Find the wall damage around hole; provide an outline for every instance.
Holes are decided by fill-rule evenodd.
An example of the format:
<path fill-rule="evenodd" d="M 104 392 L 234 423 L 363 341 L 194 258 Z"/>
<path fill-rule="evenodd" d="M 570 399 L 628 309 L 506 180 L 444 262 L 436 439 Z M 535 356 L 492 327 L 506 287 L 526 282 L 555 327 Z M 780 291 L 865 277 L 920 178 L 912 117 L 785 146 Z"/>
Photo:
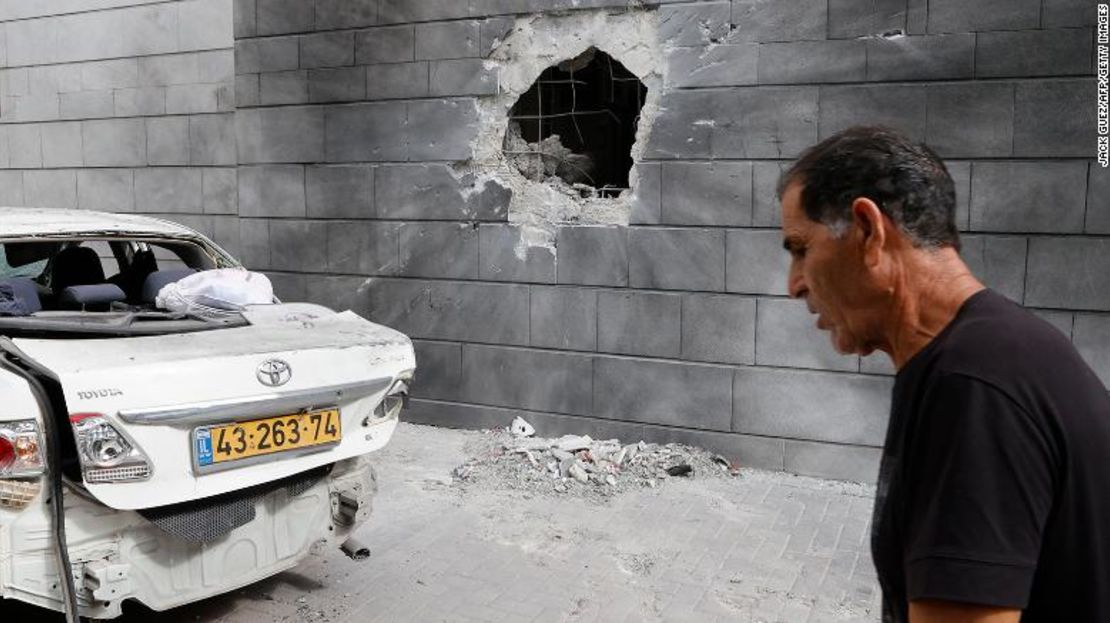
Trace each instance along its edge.
<path fill-rule="evenodd" d="M 523 258 L 527 247 L 542 246 L 554 250 L 555 231 L 559 224 L 606 225 L 628 225 L 638 174 L 632 163 L 639 161 L 655 118 L 659 115 L 665 53 L 659 39 L 659 17 L 656 11 L 634 9 L 618 11 L 580 11 L 563 15 L 521 16 L 491 53 L 486 67 L 498 73 L 499 87 L 497 95 L 478 98 L 478 133 L 472 146 L 473 158 L 454 167 L 459 179 L 466 178 L 479 190 L 491 183 L 511 191 L 508 222 L 523 226 L 517 255 Z M 596 58 L 612 58 L 643 88 L 634 127 L 634 137 L 628 151 L 626 183 L 603 190 L 584 176 L 577 180 L 570 169 L 592 170 L 584 160 L 592 156 L 572 150 L 564 137 L 527 135 L 527 128 L 511 118 L 513 108 L 549 68 L 583 68 Z M 544 165 L 526 175 L 512 151 L 541 151 L 557 156 L 549 159 L 563 166 L 549 172 Z"/>

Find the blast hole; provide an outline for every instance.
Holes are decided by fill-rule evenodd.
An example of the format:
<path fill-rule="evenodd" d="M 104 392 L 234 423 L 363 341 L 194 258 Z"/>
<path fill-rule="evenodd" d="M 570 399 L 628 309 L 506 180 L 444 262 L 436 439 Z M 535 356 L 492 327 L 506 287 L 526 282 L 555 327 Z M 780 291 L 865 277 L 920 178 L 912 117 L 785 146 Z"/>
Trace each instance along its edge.
<path fill-rule="evenodd" d="M 578 56 L 546 69 L 512 107 L 503 146 L 505 155 L 528 180 L 550 182 L 560 179 L 584 196 L 615 197 L 629 186 L 629 175 L 633 162 L 631 154 L 647 89 L 638 77 L 606 53 L 591 47 Z"/>

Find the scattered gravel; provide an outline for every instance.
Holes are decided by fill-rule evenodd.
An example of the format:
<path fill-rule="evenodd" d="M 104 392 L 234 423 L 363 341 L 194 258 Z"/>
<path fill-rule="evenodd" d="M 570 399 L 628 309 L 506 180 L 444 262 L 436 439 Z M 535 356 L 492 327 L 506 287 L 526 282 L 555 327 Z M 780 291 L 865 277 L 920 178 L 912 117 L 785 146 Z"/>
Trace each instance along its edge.
<path fill-rule="evenodd" d="M 514 435 L 507 429 L 486 430 L 463 446 L 469 459 L 452 470 L 453 481 L 465 487 L 520 490 L 526 498 L 541 495 L 583 497 L 599 503 L 626 491 L 663 486 L 667 481 L 694 478 L 731 478 L 740 475 L 739 466 L 725 458 L 702 449 L 680 444 L 624 443 L 617 439 L 595 440 L 587 436 L 568 435 L 550 439 Z"/>

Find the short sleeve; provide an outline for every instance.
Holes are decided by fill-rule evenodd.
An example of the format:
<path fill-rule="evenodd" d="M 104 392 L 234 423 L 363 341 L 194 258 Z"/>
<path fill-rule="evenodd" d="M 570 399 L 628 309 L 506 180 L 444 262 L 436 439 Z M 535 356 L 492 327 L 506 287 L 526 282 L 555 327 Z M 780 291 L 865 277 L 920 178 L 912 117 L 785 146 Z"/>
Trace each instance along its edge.
<path fill-rule="evenodd" d="M 908 600 L 933 599 L 992 606 L 1022 608 L 1027 605 L 1046 521 L 1052 504 L 1056 465 L 1045 423 L 1039 423 L 1000 389 L 982 380 L 958 374 L 940 375 L 924 396 L 919 423 L 906 454 L 905 545 L 905 569 Z"/>

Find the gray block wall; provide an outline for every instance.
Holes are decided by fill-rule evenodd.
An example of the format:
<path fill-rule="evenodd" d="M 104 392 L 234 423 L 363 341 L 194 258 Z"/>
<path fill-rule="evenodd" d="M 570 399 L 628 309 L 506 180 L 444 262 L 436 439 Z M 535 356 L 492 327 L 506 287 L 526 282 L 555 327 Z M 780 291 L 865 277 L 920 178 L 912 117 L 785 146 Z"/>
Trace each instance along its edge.
<path fill-rule="evenodd" d="M 853 123 L 884 123 L 930 144 L 944 157 L 956 182 L 965 259 L 987 285 L 1033 309 L 1070 338 L 1108 386 L 1110 374 L 1110 173 L 1094 164 L 1093 9 L 1075 0 L 994 1 L 842 0 L 178 0 L 71 0 L 52 2 L 49 16 L 35 0 L 11 0 L 0 4 L 5 61 L 0 87 L 0 201 L 167 214 L 214 234 L 252 268 L 268 272 L 283 298 L 347 307 L 414 337 L 420 369 L 407 419 L 451 426 L 502 426 L 521 414 L 546 435 L 569 433 L 694 443 L 737 457 L 746 465 L 840 478 L 874 481 L 894 373 L 884 356 L 844 357 L 835 353 L 798 302 L 789 299 L 774 188 L 780 171 L 805 147 Z M 629 226 L 560 225 L 551 248 L 521 245 L 523 230 L 509 219 L 510 194 L 494 183 L 479 187 L 456 166 L 470 163 L 481 103 L 499 92 L 499 75 L 487 58 L 521 15 L 563 15 L 602 10 L 658 12 L 657 48 L 666 65 L 660 107 L 636 166 L 639 180 Z"/>
<path fill-rule="evenodd" d="M 234 133 L 234 66 L 232 0 L 51 0 L 10 0 L 0 4 L 0 205 L 27 205 L 163 215 L 203 231 L 234 254 L 239 252 L 236 143 Z"/>

